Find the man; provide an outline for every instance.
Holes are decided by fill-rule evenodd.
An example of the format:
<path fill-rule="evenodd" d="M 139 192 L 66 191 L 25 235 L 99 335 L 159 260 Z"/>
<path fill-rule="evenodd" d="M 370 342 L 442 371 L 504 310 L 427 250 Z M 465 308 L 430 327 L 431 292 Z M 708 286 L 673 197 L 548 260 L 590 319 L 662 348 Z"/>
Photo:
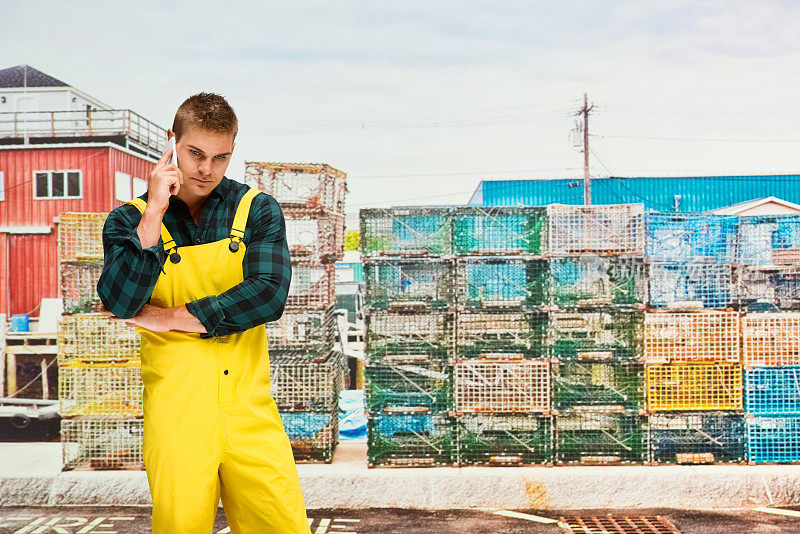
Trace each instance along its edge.
<path fill-rule="evenodd" d="M 281 317 L 292 277 L 282 212 L 273 197 L 223 177 L 235 145 L 238 123 L 235 113 L 223 96 L 201 93 L 188 98 L 178 109 L 169 136 L 175 134 L 177 165 L 167 163 L 173 152 L 170 147 L 150 174 L 147 194 L 110 212 L 103 233 L 105 263 L 97 290 L 108 314 L 135 327 L 142 337 L 141 353 L 144 394 L 144 461 L 153 502 L 153 532 L 172 534 L 210 533 L 221 498 L 232 533 L 310 533 L 304 502 L 290 445 L 273 399 L 269 395 L 269 366 L 265 323 Z"/>

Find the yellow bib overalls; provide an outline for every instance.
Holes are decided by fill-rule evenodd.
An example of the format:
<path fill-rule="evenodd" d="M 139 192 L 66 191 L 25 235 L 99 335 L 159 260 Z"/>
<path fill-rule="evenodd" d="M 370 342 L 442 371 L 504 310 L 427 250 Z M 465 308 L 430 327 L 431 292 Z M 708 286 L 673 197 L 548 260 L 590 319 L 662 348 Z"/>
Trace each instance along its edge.
<path fill-rule="evenodd" d="M 174 331 L 156 332 L 136 327 L 141 339 L 144 422 L 143 453 L 148 482 L 153 502 L 152 522 L 154 534 L 208 534 L 212 530 L 220 497 L 232 534 L 308 534 L 310 530 L 290 443 L 282 425 L 275 402 L 269 394 L 270 372 L 266 328 L 262 325 L 237 334 L 203 339 L 200 334 Z M 203 297 L 220 294 L 243 281 L 244 233 L 252 200 L 258 191 L 251 188 L 241 200 L 236 211 L 229 239 L 178 249 L 163 223 L 161 234 L 168 256 L 150 299 L 151 304 L 161 307 L 178 306 Z M 131 203 L 143 212 L 146 204 L 142 199 L 134 199 Z"/>

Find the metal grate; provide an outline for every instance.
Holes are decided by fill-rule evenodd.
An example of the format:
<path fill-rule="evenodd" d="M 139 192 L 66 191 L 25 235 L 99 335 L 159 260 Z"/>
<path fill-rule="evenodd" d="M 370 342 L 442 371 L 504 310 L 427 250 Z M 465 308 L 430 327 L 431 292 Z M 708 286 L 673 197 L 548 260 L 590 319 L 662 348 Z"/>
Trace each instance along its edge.
<path fill-rule="evenodd" d="M 800 216 L 794 215 L 770 215 L 740 217 L 738 237 L 739 243 L 739 262 L 748 265 L 763 265 L 793 263 L 800 261 Z"/>
<path fill-rule="evenodd" d="M 100 313 L 85 314 L 65 315 L 60 319 L 58 329 L 58 360 L 60 365 L 70 360 L 77 359 L 87 362 L 98 362 L 125 361 L 140 358 L 140 337 L 134 329 L 121 322 L 113 321 Z"/>
<path fill-rule="evenodd" d="M 800 417 L 748 417 L 747 421 L 748 435 L 748 457 L 751 462 L 758 463 L 795 463 L 800 462 Z"/>
<path fill-rule="evenodd" d="M 574 255 L 588 252 L 603 254 L 640 256 L 644 254 L 645 235 L 644 222 L 644 204 L 597 205 L 590 206 L 553 204 L 547 207 L 548 223 L 548 243 L 547 252 L 552 256 Z"/>
<path fill-rule="evenodd" d="M 270 393 L 281 412 L 329 411 L 338 405 L 338 394 L 342 387 L 344 363 L 342 355 L 337 352 L 332 352 L 321 358 L 310 358 L 304 355 L 289 353 L 271 352 L 270 357 L 271 388 Z"/>
<path fill-rule="evenodd" d="M 781 367 L 758 367 L 745 371 L 745 408 L 748 413 L 759 415 L 785 415 L 800 416 L 800 366 L 785 366 Z"/>
<path fill-rule="evenodd" d="M 800 310 L 800 268 L 796 266 L 765 266 L 763 267 L 744 267 L 739 270 L 738 291 L 738 299 L 742 307 L 756 311 L 765 309 L 770 311 L 783 310 Z"/>
<path fill-rule="evenodd" d="M 568 533 L 573 534 L 680 534 L 680 532 L 669 520 L 662 516 L 625 516 L 609 514 L 605 516 L 575 516 L 559 517 L 560 526 Z"/>
<path fill-rule="evenodd" d="M 730 410 L 743 410 L 743 400 L 742 367 L 738 364 L 722 363 L 702 363 L 652 364 L 646 366 L 648 409 L 652 411 Z"/>
<path fill-rule="evenodd" d="M 738 312 L 701 312 L 699 313 L 645 313 L 644 347 L 645 361 L 649 363 L 657 363 L 693 361 L 741 362 L 740 341 L 740 316 Z"/>
<path fill-rule="evenodd" d="M 342 258 L 344 250 L 344 234 L 345 220 L 343 215 L 335 214 L 329 214 L 322 210 L 301 210 L 288 208 L 283 211 L 285 217 L 286 231 L 286 239 L 292 259 L 311 259 L 316 262 L 328 263 Z"/>
<path fill-rule="evenodd" d="M 549 303 L 562 308 L 577 307 L 629 306 L 642 307 L 647 300 L 644 261 L 639 258 L 611 258 L 594 255 L 583 255 L 579 257 L 568 257 L 552 259 L 550 263 L 551 281 L 549 285 L 550 291 Z"/>
<path fill-rule="evenodd" d="M 59 215 L 58 235 L 59 255 L 60 261 L 102 261 L 104 257 L 102 234 L 103 227 L 108 213 L 90 213 L 66 212 Z"/>
<path fill-rule="evenodd" d="M 541 260 L 533 260 L 510 256 L 506 257 L 497 256 L 481 258 L 458 258 L 456 266 L 457 301 L 459 305 L 475 308 L 538 306 L 546 303 L 547 287 L 549 281 L 547 261 Z"/>
<path fill-rule="evenodd" d="M 284 429 L 290 441 L 296 463 L 331 463 L 338 439 L 338 407 L 332 411 L 326 412 L 306 412 L 284 413 L 280 414 Z"/>
<path fill-rule="evenodd" d="M 528 413 L 533 412 L 550 413 L 551 390 L 550 392 L 550 360 L 505 361 L 475 361 L 459 362 L 454 365 L 455 408 L 456 412 L 473 413 Z"/>
<path fill-rule="evenodd" d="M 360 210 L 361 250 L 365 255 L 443 255 L 452 253 L 450 208 L 413 207 L 413 208 L 366 209 Z"/>
<path fill-rule="evenodd" d="M 541 207 L 458 207 L 454 212 L 453 231 L 454 253 L 478 255 L 493 254 L 518 254 L 539 255 L 543 254 L 544 234 L 547 228 L 546 208 Z"/>
<path fill-rule="evenodd" d="M 288 293 L 286 308 L 290 310 L 324 310 L 335 303 L 335 267 L 334 263 L 324 264 L 318 264 L 314 262 L 305 262 L 301 260 L 292 261 L 292 276 Z"/>
<path fill-rule="evenodd" d="M 538 312 L 524 311 L 489 310 L 467 310 L 456 313 L 456 354 L 459 359 L 481 358 L 491 356 L 501 356 L 509 358 L 538 358 L 547 356 L 545 342 L 547 331 L 547 314 Z"/>
<path fill-rule="evenodd" d="M 136 360 L 119 364 L 87 364 L 74 360 L 59 366 L 58 371 L 60 408 L 62 417 L 114 415 L 136 417 L 142 417 L 142 399 L 143 387 L 140 362 Z"/>
<path fill-rule="evenodd" d="M 552 450 L 552 417 L 533 415 L 463 414 L 456 419 L 456 431 L 458 446 L 459 465 L 483 465 L 492 466 L 507 465 L 512 466 L 545 464 L 553 461 Z"/>
<path fill-rule="evenodd" d="M 746 442 L 745 418 L 743 414 L 721 413 L 658 413 L 649 417 L 649 424 L 652 456 L 651 460 L 656 463 L 672 464 L 685 463 L 737 463 L 745 460 Z"/>
<path fill-rule="evenodd" d="M 649 212 L 645 215 L 647 230 L 646 256 L 653 262 L 684 262 L 696 260 L 724 263 L 736 263 L 738 228 L 738 217 L 734 216 L 699 213 Z"/>
<path fill-rule="evenodd" d="M 646 418 L 636 415 L 601 412 L 578 412 L 567 415 L 559 415 L 555 417 L 556 462 L 560 464 L 600 464 L 643 463 L 648 455 L 646 424 Z"/>
<path fill-rule="evenodd" d="M 392 308 L 418 308 L 422 307 L 447 308 L 453 304 L 452 261 L 440 259 L 381 259 L 367 261 L 364 266 L 366 283 L 365 303 L 368 307 L 381 309 Z"/>
<path fill-rule="evenodd" d="M 444 414 L 412 413 L 410 414 L 390 414 L 371 417 L 368 421 L 368 467 L 380 466 L 393 467 L 422 467 L 442 465 L 453 465 L 457 459 L 457 455 L 452 418 Z"/>
<path fill-rule="evenodd" d="M 65 419 L 61 421 L 61 438 L 64 470 L 118 470 L 122 469 L 137 470 L 144 469 L 142 453 L 143 429 L 143 419 L 115 417 L 81 417 L 73 419 Z"/>
<path fill-rule="evenodd" d="M 548 333 L 548 344 L 551 348 L 551 356 L 563 360 L 604 359 L 627 360 L 636 360 L 642 356 L 642 337 L 644 312 L 613 311 L 577 313 L 557 312 L 549 314 Z"/>
<path fill-rule="evenodd" d="M 62 303 L 64 314 L 86 313 L 97 311 L 101 304 L 97 291 L 97 286 L 104 264 L 96 262 L 63 262 L 59 264 Z"/>
<path fill-rule="evenodd" d="M 431 361 L 446 362 L 453 347 L 453 313 L 440 310 L 428 310 L 416 312 L 368 310 L 365 317 L 366 329 L 366 356 L 368 361 L 403 364 L 425 363 Z"/>
<path fill-rule="evenodd" d="M 737 297 L 733 266 L 729 264 L 703 263 L 696 262 L 692 263 L 649 263 L 649 298 L 651 306 L 657 308 L 676 307 L 685 303 L 707 309 L 723 309 L 733 305 Z"/>
<path fill-rule="evenodd" d="M 615 411 L 632 410 L 637 412 L 645 408 L 644 376 L 644 365 L 636 363 L 585 362 L 561 362 L 554 364 L 553 378 L 554 385 L 554 408 L 560 412 L 591 409 L 595 411 L 604 410 Z"/>
<path fill-rule="evenodd" d="M 245 183 L 273 196 L 284 209 L 291 208 L 323 209 L 328 212 L 345 214 L 346 174 L 326 164 L 277 163 L 265 162 L 245 162 Z"/>
<path fill-rule="evenodd" d="M 743 362 L 745 367 L 762 366 L 800 365 L 800 313 L 784 312 L 786 313 L 761 313 L 745 315 L 742 320 L 743 348 Z"/>

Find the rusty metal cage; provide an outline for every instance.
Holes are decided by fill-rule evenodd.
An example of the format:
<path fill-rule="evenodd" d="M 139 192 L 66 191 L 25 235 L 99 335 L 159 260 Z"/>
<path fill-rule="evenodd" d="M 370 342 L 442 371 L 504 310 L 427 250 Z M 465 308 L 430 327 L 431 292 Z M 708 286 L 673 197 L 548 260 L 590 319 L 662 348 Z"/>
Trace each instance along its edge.
<path fill-rule="evenodd" d="M 540 255 L 544 254 L 545 234 L 547 227 L 547 216 L 545 207 L 475 207 L 456 207 L 453 216 L 453 252 L 457 254 L 474 255 L 520 254 L 533 255 Z"/>
<path fill-rule="evenodd" d="M 376 309 L 416 309 L 429 307 L 438 308 L 449 308 L 453 303 L 453 267 L 452 260 L 430 258 L 426 259 L 373 259 L 364 263 L 366 287 L 365 292 L 365 306 Z"/>
<path fill-rule="evenodd" d="M 644 204 L 594 205 L 589 206 L 577 205 L 552 204 L 547 206 L 548 224 L 547 238 L 548 242 L 547 251 L 551 256 L 561 256 L 588 253 L 640 256 L 644 254 L 645 241 Z"/>
<path fill-rule="evenodd" d="M 366 255 L 429 256 L 452 254 L 451 231 L 452 219 L 450 215 L 451 209 L 444 207 L 420 207 L 377 209 L 361 209 L 360 214 L 360 244 L 362 253 Z"/>
<path fill-rule="evenodd" d="M 292 208 L 323 209 L 328 212 L 345 214 L 346 178 L 345 173 L 326 164 L 257 162 L 247 161 L 245 165 L 245 183 L 274 197 L 283 208 Z"/>
<path fill-rule="evenodd" d="M 638 363 L 622 362 L 573 362 L 554 362 L 552 379 L 554 383 L 554 407 L 559 413 L 582 410 L 615 412 L 630 411 L 639 412 L 645 409 L 644 365 Z"/>
<path fill-rule="evenodd" d="M 690 361 L 712 361 L 737 363 L 741 361 L 740 338 L 740 316 L 739 312 L 707 311 L 694 313 L 646 313 L 645 318 L 645 361 L 649 363 L 660 363 Z"/>
<path fill-rule="evenodd" d="M 285 308 L 290 311 L 324 310 L 335 303 L 335 267 L 333 263 L 324 264 L 297 260 L 292 262 L 292 275 Z"/>
<path fill-rule="evenodd" d="M 58 366 L 58 379 L 60 411 L 62 418 L 69 418 L 79 416 L 104 416 L 111 415 L 131 417 L 141 417 L 143 385 L 141 375 L 141 365 L 137 359 L 122 363 L 102 364 L 89 364 L 74 360 Z"/>
<path fill-rule="evenodd" d="M 646 217 L 647 235 L 646 254 L 652 262 L 682 262 L 698 260 L 708 263 L 736 263 L 739 218 L 731 215 L 719 215 L 703 213 L 669 212 L 647 212 Z"/>
<path fill-rule="evenodd" d="M 344 234 L 345 220 L 344 215 L 327 213 L 320 209 L 296 209 L 288 208 L 283 210 L 286 227 L 286 239 L 292 259 L 304 259 L 322 263 L 328 263 L 342 259 L 344 250 Z"/>
<path fill-rule="evenodd" d="M 495 256 L 493 257 L 461 257 L 456 260 L 456 300 L 459 305 L 474 308 L 538 307 L 546 303 L 549 279 L 548 261 L 510 256 Z"/>
<path fill-rule="evenodd" d="M 647 288 L 644 261 L 640 258 L 604 257 L 593 254 L 587 254 L 576 257 L 566 257 L 551 259 L 550 266 L 549 303 L 560 308 L 581 308 L 613 306 L 643 308 L 647 300 Z"/>
<path fill-rule="evenodd" d="M 457 358 L 464 359 L 493 357 L 514 358 L 545 358 L 548 354 L 546 345 L 547 325 L 547 313 L 523 310 L 482 310 L 464 309 L 456 313 L 456 342 L 455 353 Z"/>
<path fill-rule="evenodd" d="M 335 319 L 333 313 L 334 309 L 331 305 L 327 310 L 321 311 L 314 310 L 300 311 L 285 311 L 280 318 L 276 321 L 266 323 L 267 334 L 270 352 L 275 353 L 284 352 L 295 353 L 299 352 L 311 356 L 325 356 L 333 349 L 335 335 L 334 324 Z"/>
<path fill-rule="evenodd" d="M 369 362 L 384 362 L 390 364 L 406 364 L 423 363 L 431 361 L 446 362 L 453 350 L 454 322 L 452 312 L 441 310 L 401 311 L 367 310 L 365 317 L 366 338 L 365 336 L 366 357 Z"/>
<path fill-rule="evenodd" d="M 661 263 L 651 262 L 649 266 L 649 299 L 651 307 L 660 308 L 672 308 L 687 305 L 709 309 L 725 309 L 737 303 L 736 278 L 737 272 L 731 264 L 697 262 Z"/>
<path fill-rule="evenodd" d="M 144 470 L 142 451 L 143 431 L 143 422 L 141 418 L 109 417 L 82 417 L 61 420 L 61 433 L 63 470 Z"/>
<path fill-rule="evenodd" d="M 97 262 L 62 262 L 59 266 L 62 305 L 64 313 L 68 314 L 93 312 L 98 310 L 101 304 L 97 291 L 97 286 L 104 264 Z"/>
<path fill-rule="evenodd" d="M 743 411 L 743 383 L 742 368 L 740 364 L 722 363 L 696 362 L 698 363 L 646 364 L 647 403 L 649 411 L 718 411 L 722 410 Z"/>
<path fill-rule="evenodd" d="M 344 359 L 341 353 L 333 352 L 317 358 L 311 358 L 301 353 L 270 352 L 270 361 L 271 387 L 270 392 L 280 412 L 327 412 L 338 406 L 338 395 L 343 386 L 344 366 Z"/>
<path fill-rule="evenodd" d="M 60 365 L 68 361 L 77 359 L 87 362 L 117 362 L 138 359 L 140 355 L 140 337 L 133 328 L 121 322 L 112 321 L 104 315 L 98 313 L 67 315 L 61 317 L 58 327 L 58 361 Z"/>
<path fill-rule="evenodd" d="M 104 257 L 102 234 L 103 227 L 108 214 L 104 213 L 72 212 L 65 212 L 60 214 L 58 228 L 58 244 L 60 261 L 102 261 Z"/>
<path fill-rule="evenodd" d="M 457 362 L 453 365 L 454 399 L 454 408 L 457 413 L 535 413 L 549 414 L 551 410 L 551 377 L 549 360 L 530 360 L 520 361 L 498 360 L 473 360 Z"/>
<path fill-rule="evenodd" d="M 785 312 L 781 313 L 758 313 L 745 315 L 742 319 L 742 360 L 745 367 L 764 366 L 800 365 L 800 313 L 794 312 Z"/>
<path fill-rule="evenodd" d="M 587 411 L 555 416 L 555 447 L 556 463 L 561 465 L 570 464 L 603 464 L 644 463 L 649 455 L 648 433 L 646 427 L 646 418 L 642 416 L 618 413 Z"/>
<path fill-rule="evenodd" d="M 716 413 L 660 413 L 650 416 L 648 421 L 651 445 L 651 461 L 660 464 L 740 463 L 746 460 L 746 432 L 744 415 L 740 414 L 722 412 Z"/>
<path fill-rule="evenodd" d="M 760 215 L 758 216 L 743 216 L 739 218 L 738 245 L 739 245 L 738 256 L 739 263 L 749 265 L 800 264 L 800 215 Z"/>
<path fill-rule="evenodd" d="M 566 312 L 554 312 L 549 314 L 548 331 L 548 344 L 551 356 L 561 360 L 598 360 L 602 359 L 625 360 L 636 360 L 642 357 L 643 312 L 618 310 L 574 313 Z"/>
<path fill-rule="evenodd" d="M 457 451 L 452 418 L 445 414 L 415 413 L 401 413 L 397 414 L 373 416 L 368 421 L 368 467 L 385 466 L 383 467 L 408 467 L 453 466 L 457 461 Z"/>
<path fill-rule="evenodd" d="M 448 410 L 451 405 L 451 372 L 449 367 L 435 362 L 425 362 L 412 364 L 371 364 L 365 367 L 366 412 L 373 414 L 413 412 L 440 412 Z"/>
<path fill-rule="evenodd" d="M 755 308 L 756 310 L 765 308 L 769 310 L 800 310 L 800 266 L 794 265 L 785 266 L 773 265 L 765 265 L 761 266 L 747 266 L 740 268 L 738 276 L 738 300 L 742 308 L 748 309 Z"/>
<path fill-rule="evenodd" d="M 338 440 L 338 408 L 332 411 L 324 412 L 303 412 L 279 413 L 285 430 L 290 442 L 296 463 L 331 463 Z"/>
<path fill-rule="evenodd" d="M 552 464 L 553 460 L 552 439 L 552 417 L 533 414 L 515 415 L 482 414 L 463 414 L 456 419 L 455 430 L 458 448 L 458 465 L 512 466 Z"/>

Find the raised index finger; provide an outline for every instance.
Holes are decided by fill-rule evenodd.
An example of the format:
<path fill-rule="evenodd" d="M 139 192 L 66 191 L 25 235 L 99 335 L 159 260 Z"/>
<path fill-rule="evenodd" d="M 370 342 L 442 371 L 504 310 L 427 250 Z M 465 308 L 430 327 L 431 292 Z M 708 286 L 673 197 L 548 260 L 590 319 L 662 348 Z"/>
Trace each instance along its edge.
<path fill-rule="evenodd" d="M 165 165 L 172 154 L 173 150 L 171 144 L 162 156 L 156 165 L 156 167 L 162 167 Z"/>

